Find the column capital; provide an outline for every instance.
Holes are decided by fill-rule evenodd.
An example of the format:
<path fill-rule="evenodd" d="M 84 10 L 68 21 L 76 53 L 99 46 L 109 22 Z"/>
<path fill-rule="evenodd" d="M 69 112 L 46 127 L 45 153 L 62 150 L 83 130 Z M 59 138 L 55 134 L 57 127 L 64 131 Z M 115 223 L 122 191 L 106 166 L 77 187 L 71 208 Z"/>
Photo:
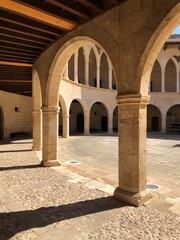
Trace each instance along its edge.
<path fill-rule="evenodd" d="M 32 110 L 32 113 L 42 113 L 42 109 L 35 109 L 37 110 Z"/>
<path fill-rule="evenodd" d="M 150 96 L 148 95 L 144 96 L 141 94 L 127 94 L 123 95 L 118 95 L 116 98 L 118 106 L 119 105 L 129 105 L 140 104 L 145 105 L 149 104 L 150 98 Z"/>
<path fill-rule="evenodd" d="M 59 109 L 61 108 L 54 106 L 42 106 L 42 112 L 45 113 L 59 113 Z"/>

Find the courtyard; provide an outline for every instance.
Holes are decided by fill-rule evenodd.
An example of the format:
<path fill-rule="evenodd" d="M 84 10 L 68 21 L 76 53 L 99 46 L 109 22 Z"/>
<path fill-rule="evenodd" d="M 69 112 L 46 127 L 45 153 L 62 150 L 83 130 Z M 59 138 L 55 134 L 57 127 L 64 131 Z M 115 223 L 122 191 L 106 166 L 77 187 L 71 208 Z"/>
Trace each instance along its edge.
<path fill-rule="evenodd" d="M 1 174 L 0 177 L 1 184 L 0 195 L 0 239 L 4 240 L 11 239 L 38 239 L 36 240 L 45 239 L 96 239 L 101 240 L 108 239 L 120 239 L 124 240 L 129 239 L 179 239 L 180 235 L 179 228 L 179 201 L 180 197 L 179 186 L 180 182 L 179 177 L 179 156 L 180 154 L 179 135 L 149 134 L 147 143 L 148 149 L 147 169 L 148 185 L 152 184 L 159 187 L 156 189 L 150 189 L 154 198 L 144 206 L 138 208 L 126 205 L 115 200 L 112 196 L 117 180 L 117 150 L 118 140 L 116 135 L 108 136 L 103 135 L 81 136 L 73 136 L 67 139 L 59 138 L 59 150 L 60 156 L 63 166 L 58 167 L 44 168 L 39 165 L 41 156 L 40 152 L 36 152 L 31 151 L 32 143 L 32 139 L 27 139 L 7 141 L 1 141 L 0 150 L 1 154 L 0 167 Z"/>

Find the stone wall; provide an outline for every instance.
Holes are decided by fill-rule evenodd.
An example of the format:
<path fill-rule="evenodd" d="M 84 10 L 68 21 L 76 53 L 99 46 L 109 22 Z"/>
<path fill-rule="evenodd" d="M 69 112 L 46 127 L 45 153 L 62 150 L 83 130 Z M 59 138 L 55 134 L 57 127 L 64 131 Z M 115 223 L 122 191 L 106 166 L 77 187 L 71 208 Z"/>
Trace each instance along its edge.
<path fill-rule="evenodd" d="M 3 134 L 5 139 L 10 137 L 11 132 L 12 133 L 19 132 L 23 132 L 31 134 L 32 132 L 32 98 L 16 94 L 0 91 L 0 103 L 2 115 L 2 119 L 3 123 L 1 123 L 3 126 Z"/>

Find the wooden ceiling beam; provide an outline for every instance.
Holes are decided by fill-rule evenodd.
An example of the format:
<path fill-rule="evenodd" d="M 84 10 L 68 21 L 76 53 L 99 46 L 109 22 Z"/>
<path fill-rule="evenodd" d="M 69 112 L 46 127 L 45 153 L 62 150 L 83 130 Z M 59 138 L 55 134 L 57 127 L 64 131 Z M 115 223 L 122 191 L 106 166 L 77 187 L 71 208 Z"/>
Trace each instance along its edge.
<path fill-rule="evenodd" d="M 0 20 L 11 23 L 17 24 L 17 25 L 26 27 L 30 29 L 32 29 L 49 34 L 55 33 L 54 34 L 57 36 L 61 36 L 63 33 L 63 31 L 57 28 L 52 27 L 38 22 L 37 21 L 33 21 L 17 15 L 12 13 L 11 14 L 6 11 L 4 11 L 0 10 Z"/>
<path fill-rule="evenodd" d="M 27 67 L 32 67 L 33 65 L 34 64 L 24 63 L 14 62 L 4 61 L 0 61 L 0 65 L 16 66 Z"/>
<path fill-rule="evenodd" d="M 98 7 L 94 4 L 86 0 L 76 0 L 81 3 L 87 7 L 91 8 L 93 10 L 98 13 L 102 13 L 104 11 Z"/>
<path fill-rule="evenodd" d="M 31 60 L 36 60 L 36 58 L 34 57 L 28 57 L 17 55 L 19 56 L 10 54 L 5 54 L 0 52 L 0 57 L 8 57 L 18 59 L 16 58 L 20 59 Z"/>
<path fill-rule="evenodd" d="M 25 35 L 27 34 L 16 33 L 10 30 L 1 29 L 0 27 L 0 35 L 7 37 L 11 37 L 12 39 L 12 37 L 20 40 L 23 40 L 31 42 L 45 44 L 49 45 L 51 42 L 52 41 L 42 40 L 42 39 L 29 36 Z"/>
<path fill-rule="evenodd" d="M 12 42 L 9 40 L 2 40 L 0 37 L 0 46 L 8 46 L 13 48 L 17 48 L 17 49 L 29 51 L 32 52 L 30 51 L 39 52 L 37 51 L 42 52 L 43 48 L 41 47 L 31 46 L 27 44 L 21 43 L 23 44 L 16 42 Z"/>
<path fill-rule="evenodd" d="M 1 57 L 0 55 L 0 61 L 5 61 L 12 62 L 17 61 L 15 62 L 26 63 L 33 64 L 33 60 L 22 60 L 15 58 L 17 59 L 14 59 L 10 57 Z"/>
<path fill-rule="evenodd" d="M 55 0 L 46 0 L 46 2 L 48 2 L 56 6 L 57 7 L 59 7 L 73 14 L 78 15 L 78 16 L 83 18 L 87 20 L 91 19 L 90 18 L 87 12 L 87 10 L 85 13 L 85 9 L 80 9 L 77 5 L 77 4 L 71 1 L 71 3 L 66 1 L 67 0 L 61 0 L 60 2 Z"/>
<path fill-rule="evenodd" d="M 47 40 L 51 41 L 51 42 L 56 40 L 56 36 L 55 35 L 45 34 L 39 33 L 41 32 L 35 31 L 36 30 L 31 31 L 27 28 L 14 24 L 10 24 L 6 22 L 5 21 L 2 25 L 2 21 L 0 19 L 0 29 L 4 29 L 8 31 L 12 31 L 16 33 L 20 33 L 21 34 L 26 33 L 27 36 L 31 36 L 37 38 L 45 40 Z"/>
<path fill-rule="evenodd" d="M 23 53 L 16 51 L 11 51 L 7 49 L 4 49 L 0 47 L 0 52 L 3 53 L 11 54 L 16 55 L 33 57 L 37 58 L 38 55 L 36 54 L 29 53 L 25 53 L 21 52 Z"/>
<path fill-rule="evenodd" d="M 19 52 L 20 53 L 24 52 L 25 53 L 30 53 L 38 55 L 42 52 L 41 51 L 37 51 L 37 49 L 28 49 L 24 47 L 16 45 L 12 44 L 14 45 L 10 45 L 6 43 L 4 43 L 0 41 L 0 49 L 7 49 L 11 50 L 15 51 L 14 50 Z"/>
<path fill-rule="evenodd" d="M 76 27 L 76 24 L 66 21 L 66 20 L 55 17 L 36 9 L 34 9 L 31 7 L 15 2 L 11 0 L 1 0 L 0 3 L 0 8 L 8 10 L 13 12 L 27 17 L 27 18 L 34 19 L 37 21 L 43 22 L 59 28 L 67 30 L 71 30 Z"/>
<path fill-rule="evenodd" d="M 30 47 L 39 49 L 43 50 L 47 45 L 48 44 L 38 43 L 34 43 L 30 42 L 27 40 L 22 40 L 12 37 L 1 36 L 3 35 L 1 34 L 0 33 L 0 38 L 1 42 L 11 43 L 14 44 L 22 46 Z"/>
<path fill-rule="evenodd" d="M 14 80 L 8 79 L 10 80 L 0 80 L 0 83 L 32 83 L 32 81 L 30 80 Z"/>

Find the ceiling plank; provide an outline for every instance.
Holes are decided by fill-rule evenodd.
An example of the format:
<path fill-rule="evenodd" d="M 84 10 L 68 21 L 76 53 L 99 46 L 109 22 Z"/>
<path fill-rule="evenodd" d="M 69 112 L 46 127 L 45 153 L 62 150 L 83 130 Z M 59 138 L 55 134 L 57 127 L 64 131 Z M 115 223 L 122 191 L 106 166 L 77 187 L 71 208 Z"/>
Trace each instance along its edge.
<path fill-rule="evenodd" d="M 62 8 L 67 11 L 73 14 L 78 15 L 78 16 L 83 18 L 87 20 L 88 20 L 91 18 L 89 17 L 87 12 L 85 12 L 85 9 L 82 9 L 82 10 L 78 7 L 76 3 L 70 2 L 72 3 L 65 1 L 67 0 L 61 0 L 60 2 L 55 0 L 46 0 L 46 2 L 48 2 L 58 7 Z"/>
<path fill-rule="evenodd" d="M 92 9 L 96 12 L 98 13 L 102 13 L 104 11 L 98 7 L 94 4 L 86 0 L 76 0 L 79 2 L 88 7 Z"/>
<path fill-rule="evenodd" d="M 30 29 L 29 28 L 20 26 L 16 24 L 11 24 L 7 22 L 1 23 L 4 21 L 0 20 L 0 29 L 4 29 L 10 31 L 8 30 L 15 32 L 15 33 L 19 33 L 21 34 L 26 33 L 27 36 L 37 37 L 38 38 L 46 40 L 52 41 L 56 40 L 56 35 L 50 34 L 52 35 L 48 34 L 43 34 L 39 31 L 34 31 L 36 30 L 30 31 Z"/>
<path fill-rule="evenodd" d="M 15 66 L 19 66 L 28 67 L 32 67 L 33 65 L 32 64 L 24 63 L 12 62 L 4 61 L 0 61 L 0 65 L 4 65 Z"/>
<path fill-rule="evenodd" d="M 71 23 L 62 19 L 55 17 L 43 12 L 36 9 L 34 9 L 31 7 L 20 4 L 11 0 L 1 0 L 0 3 L 0 7 L 9 11 L 15 12 L 15 13 L 23 15 L 30 18 L 44 22 L 62 29 L 69 30 L 71 30 L 76 27 L 76 25 L 75 23 Z"/>

